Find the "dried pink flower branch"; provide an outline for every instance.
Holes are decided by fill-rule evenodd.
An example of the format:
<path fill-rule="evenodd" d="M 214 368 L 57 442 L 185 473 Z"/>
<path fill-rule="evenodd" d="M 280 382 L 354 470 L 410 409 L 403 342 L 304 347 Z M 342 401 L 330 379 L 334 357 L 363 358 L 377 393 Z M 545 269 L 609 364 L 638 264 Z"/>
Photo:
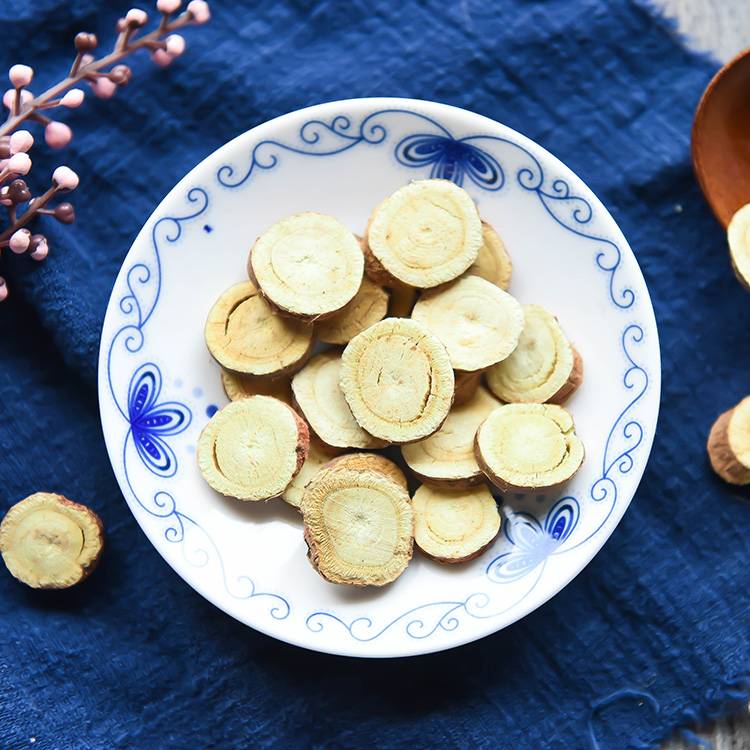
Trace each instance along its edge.
<path fill-rule="evenodd" d="M 42 234 L 32 234 L 25 226 L 37 215 L 50 215 L 63 224 L 73 223 L 75 216 L 73 206 L 66 201 L 51 209 L 47 204 L 58 192 L 74 190 L 80 180 L 74 171 L 64 166 L 58 167 L 53 174 L 51 187 L 40 196 L 33 198 L 26 183 L 20 176 L 27 174 L 33 164 L 27 152 L 35 142 L 29 131 L 17 129 L 28 120 L 43 124 L 45 141 L 49 147 L 57 149 L 66 146 L 72 138 L 72 131 L 66 124 L 49 118 L 41 112 L 58 107 L 75 108 L 83 103 L 86 94 L 77 84 L 88 83 L 93 93 L 100 98 L 110 98 L 118 88 L 127 85 L 133 74 L 127 65 L 117 63 L 140 48 L 148 50 L 154 63 L 164 67 L 185 51 L 185 39 L 174 32 L 184 26 L 205 24 L 210 18 L 210 8 L 204 0 L 191 0 L 184 12 L 173 18 L 181 6 L 181 0 L 157 0 L 156 7 L 161 16 L 158 28 L 140 37 L 138 32 L 148 23 L 148 13 L 133 7 L 116 24 L 118 35 L 111 53 L 98 59 L 91 53 L 99 46 L 95 34 L 80 31 L 75 38 L 76 55 L 68 76 L 38 97 L 27 91 L 35 72 L 27 65 L 15 64 L 8 70 L 12 88 L 5 92 L 1 102 L 9 111 L 6 121 L 0 125 L 0 204 L 6 208 L 10 225 L 0 233 L 0 251 L 6 247 L 16 253 L 28 252 L 35 261 L 47 256 L 50 247 Z M 0 276 L 0 302 L 7 297 L 8 291 L 4 279 Z"/>

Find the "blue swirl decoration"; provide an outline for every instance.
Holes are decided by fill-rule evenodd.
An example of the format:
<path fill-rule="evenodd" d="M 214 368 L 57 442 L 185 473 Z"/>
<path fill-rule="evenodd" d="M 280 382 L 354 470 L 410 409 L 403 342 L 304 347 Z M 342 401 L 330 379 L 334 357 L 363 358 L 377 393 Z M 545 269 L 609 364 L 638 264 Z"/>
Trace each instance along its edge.
<path fill-rule="evenodd" d="M 597 527 L 587 536 L 568 549 L 574 549 L 586 543 L 600 532 L 608 522 L 616 506 L 618 497 L 618 487 L 616 479 L 630 473 L 636 464 L 632 455 L 644 440 L 644 427 L 635 419 L 630 417 L 632 410 L 648 389 L 650 380 L 647 371 L 636 362 L 631 351 L 632 345 L 642 343 L 645 335 L 641 325 L 629 324 L 621 336 L 621 344 L 627 365 L 622 380 L 625 391 L 630 393 L 630 399 L 617 417 L 607 436 L 601 469 L 601 474 L 590 489 L 590 496 L 595 504 L 606 505 L 608 509 L 606 515 Z"/>
<path fill-rule="evenodd" d="M 186 405 L 178 401 L 161 401 L 163 381 L 162 372 L 154 362 L 141 363 L 132 373 L 124 400 L 113 380 L 113 358 L 122 352 L 129 358 L 140 353 L 146 342 L 145 327 L 152 316 L 161 296 L 162 274 L 162 244 L 174 245 L 181 238 L 184 224 L 203 214 L 209 206 L 208 194 L 201 188 L 193 188 L 187 192 L 187 201 L 192 210 L 181 216 L 165 216 L 155 222 L 151 233 L 152 259 L 134 263 L 125 274 L 126 293 L 119 299 L 118 308 L 125 321 L 114 333 L 107 354 L 107 378 L 112 399 L 128 427 L 122 453 L 123 470 L 130 493 L 141 508 L 152 517 L 164 521 L 163 535 L 168 542 L 180 545 L 184 560 L 193 567 L 202 568 L 214 561 L 218 564 L 224 588 L 235 599 L 266 598 L 269 602 L 269 615 L 280 621 L 289 616 L 291 609 L 287 600 L 277 594 L 260 591 L 250 577 L 242 575 L 232 579 L 228 576 L 220 549 L 210 535 L 197 521 L 180 510 L 174 495 L 164 490 L 158 490 L 150 499 L 135 490 L 130 459 L 135 455 L 141 467 L 162 480 L 173 478 L 178 470 L 178 460 L 168 440 L 188 429 L 193 415 Z"/>

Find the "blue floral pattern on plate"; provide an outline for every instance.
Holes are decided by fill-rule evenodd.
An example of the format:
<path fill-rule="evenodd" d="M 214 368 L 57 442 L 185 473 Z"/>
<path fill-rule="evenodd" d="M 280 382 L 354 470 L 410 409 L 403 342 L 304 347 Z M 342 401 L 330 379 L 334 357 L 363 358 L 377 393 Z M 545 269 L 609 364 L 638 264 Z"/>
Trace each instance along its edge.
<path fill-rule="evenodd" d="M 162 385 L 160 370 L 152 363 L 147 363 L 138 368 L 133 376 L 127 403 L 131 435 L 140 458 L 151 471 L 167 479 L 177 471 L 177 459 L 166 441 L 166 437 L 178 434 L 187 428 L 192 417 L 191 413 L 183 404 L 176 402 L 158 403 Z"/>

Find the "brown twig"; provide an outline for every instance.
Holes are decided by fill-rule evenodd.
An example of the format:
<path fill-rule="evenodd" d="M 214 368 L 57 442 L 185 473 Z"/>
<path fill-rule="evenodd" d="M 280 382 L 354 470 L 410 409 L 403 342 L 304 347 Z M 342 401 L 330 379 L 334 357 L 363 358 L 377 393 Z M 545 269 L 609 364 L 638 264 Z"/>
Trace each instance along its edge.
<path fill-rule="evenodd" d="M 133 30 L 123 33 L 118 40 L 125 38 L 123 46 L 118 49 L 117 43 L 113 52 L 106 56 L 82 66 L 80 64 L 81 52 L 76 58 L 69 76 L 29 102 L 20 110 L 20 91 L 17 89 L 13 110 L 6 121 L 0 127 L 0 137 L 12 133 L 26 120 L 51 100 L 82 81 L 92 80 L 105 69 L 141 48 L 148 48 L 159 41 L 164 34 L 173 32 L 192 21 L 194 15 L 189 11 L 185 11 L 170 22 L 165 22 L 168 15 L 163 13 L 161 25 L 155 30 L 144 36 L 129 40 Z"/>

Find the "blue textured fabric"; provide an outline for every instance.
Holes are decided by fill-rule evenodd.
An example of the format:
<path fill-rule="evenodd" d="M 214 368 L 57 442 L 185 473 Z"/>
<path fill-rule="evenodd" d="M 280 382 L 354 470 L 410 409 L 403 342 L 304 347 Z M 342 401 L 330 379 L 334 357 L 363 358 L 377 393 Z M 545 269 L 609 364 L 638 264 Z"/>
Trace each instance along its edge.
<path fill-rule="evenodd" d="M 733 278 L 722 232 L 709 214 L 690 171 L 689 132 L 694 108 L 716 65 L 686 51 L 668 23 L 635 0 L 214 0 L 211 24 L 188 33 L 188 51 L 168 70 L 155 69 L 144 55 L 134 61 L 134 81 L 110 101 L 90 100 L 66 116 L 77 137 L 62 154 L 35 147 L 32 185 L 40 191 L 50 170 L 63 161 L 81 173 L 81 185 L 73 197 L 79 221 L 68 229 L 43 220 L 52 253 L 43 264 L 5 253 L 0 262 L 12 294 L 0 308 L 0 504 L 2 510 L 34 491 L 57 491 L 97 509 L 107 526 L 107 548 L 97 573 L 79 587 L 64 593 L 32 592 L 0 570 L 0 749 L 189 748 L 390 748 L 555 749 L 648 747 L 684 722 L 727 709 L 750 694 L 748 606 L 750 602 L 750 507 L 710 473 L 703 443 L 714 417 L 747 394 L 750 365 L 750 300 Z M 661 416 L 652 458 L 634 502 L 610 540 L 588 568 L 553 600 L 511 628 L 450 652 L 405 660 L 365 661 L 319 655 L 280 643 L 238 624 L 194 593 L 156 554 L 128 511 L 108 464 L 98 419 L 95 379 L 99 330 L 115 275 L 140 226 L 170 187 L 199 160 L 239 132 L 280 114 L 325 100 L 372 95 L 411 96 L 459 105 L 504 122 L 550 149 L 585 180 L 611 210 L 635 250 L 653 297 L 662 341 L 664 380 Z M 4 66 L 20 61 L 37 67 L 36 91 L 70 65 L 73 33 L 84 28 L 112 40 L 114 21 L 128 6 L 91 0 L 5 0 L 0 7 Z"/>

